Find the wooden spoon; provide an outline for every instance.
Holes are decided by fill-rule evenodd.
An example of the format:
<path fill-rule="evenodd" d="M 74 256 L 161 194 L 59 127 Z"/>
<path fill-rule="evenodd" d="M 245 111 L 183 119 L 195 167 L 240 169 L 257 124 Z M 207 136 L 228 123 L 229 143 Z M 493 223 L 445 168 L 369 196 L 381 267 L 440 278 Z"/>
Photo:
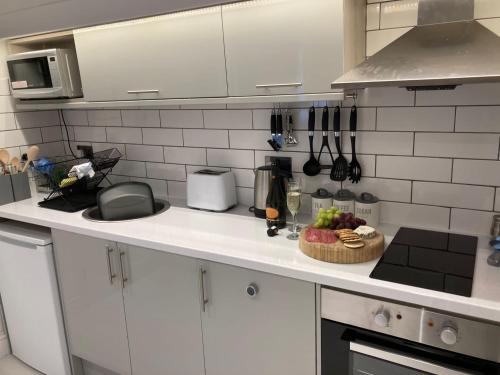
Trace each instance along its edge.
<path fill-rule="evenodd" d="M 16 172 L 19 172 L 20 168 L 20 162 L 18 157 L 13 157 L 10 162 L 10 163 L 13 167 Z"/>
<path fill-rule="evenodd" d="M 8 151 L 4 149 L 1 149 L 0 152 L 0 162 L 3 166 L 5 170 L 6 168 L 9 163 L 10 159 L 10 155 Z"/>
<path fill-rule="evenodd" d="M 23 168 L 22 172 L 24 173 L 27 169 L 30 163 L 38 158 L 39 152 L 40 150 L 38 146 L 33 146 L 29 147 L 26 153 L 27 155 L 27 160 Z"/>

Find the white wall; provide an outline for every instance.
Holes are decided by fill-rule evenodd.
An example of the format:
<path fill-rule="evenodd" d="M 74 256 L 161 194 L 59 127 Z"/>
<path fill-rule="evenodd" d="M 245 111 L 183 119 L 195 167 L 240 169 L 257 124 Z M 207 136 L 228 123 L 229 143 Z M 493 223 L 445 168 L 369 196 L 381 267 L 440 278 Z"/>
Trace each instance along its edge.
<path fill-rule="evenodd" d="M 23 35 L 104 23 L 112 21 L 141 17 L 149 15 L 173 12 L 173 11 L 189 9 L 223 3 L 236 2 L 234 0 L 101 0 L 1 0 L 0 7 L 0 38 Z"/>

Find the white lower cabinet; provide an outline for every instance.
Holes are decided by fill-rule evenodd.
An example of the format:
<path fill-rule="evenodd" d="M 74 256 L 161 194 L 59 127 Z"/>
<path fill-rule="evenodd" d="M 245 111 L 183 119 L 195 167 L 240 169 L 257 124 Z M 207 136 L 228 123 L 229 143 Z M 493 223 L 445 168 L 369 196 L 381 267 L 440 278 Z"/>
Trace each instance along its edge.
<path fill-rule="evenodd" d="M 115 243 L 53 229 L 56 263 L 71 354 L 94 364 L 122 375 L 256 375 L 312 375 L 316 374 L 315 297 L 314 284 L 264 273 L 132 246 Z"/>
<path fill-rule="evenodd" d="M 206 375 L 279 375 L 314 375 L 316 371 L 315 300 L 314 284 L 260 272 L 214 263 L 208 263 L 203 266 L 205 271 L 204 288 L 205 310 L 202 314 L 205 355 Z"/>
<path fill-rule="evenodd" d="M 117 247 L 115 243 L 65 232 L 53 230 L 54 250 L 67 332 L 71 354 L 97 364 L 122 375 L 130 375 L 131 373 L 125 314 L 123 307 L 123 300 L 117 255 Z"/>

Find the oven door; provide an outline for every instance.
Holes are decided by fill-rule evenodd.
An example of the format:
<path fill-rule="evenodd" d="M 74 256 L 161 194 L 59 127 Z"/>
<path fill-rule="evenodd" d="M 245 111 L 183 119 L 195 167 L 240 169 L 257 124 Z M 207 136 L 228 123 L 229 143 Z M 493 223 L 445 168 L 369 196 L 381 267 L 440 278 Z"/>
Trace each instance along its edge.
<path fill-rule="evenodd" d="M 405 340 L 349 326 L 328 320 L 322 318 L 321 349 L 321 375 L 411 375 L 424 374 L 447 375 L 500 375 L 500 365 L 495 363 L 478 359 Z"/>
<path fill-rule="evenodd" d="M 19 98 L 52 98 L 61 96 L 63 91 L 60 80 L 56 56 L 42 56 L 31 57 L 8 60 L 7 62 L 12 92 L 13 96 Z"/>

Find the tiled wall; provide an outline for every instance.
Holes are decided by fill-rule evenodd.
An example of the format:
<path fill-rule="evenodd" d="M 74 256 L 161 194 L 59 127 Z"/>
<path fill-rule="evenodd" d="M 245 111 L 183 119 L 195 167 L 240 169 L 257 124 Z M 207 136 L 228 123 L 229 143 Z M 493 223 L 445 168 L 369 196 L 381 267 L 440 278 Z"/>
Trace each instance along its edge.
<path fill-rule="evenodd" d="M 500 84 L 460 86 L 454 91 L 412 93 L 403 89 L 391 88 L 360 91 L 358 101 L 359 115 L 357 151 L 360 155 L 364 176 L 359 184 L 343 183 L 342 186 L 357 192 L 370 191 L 382 200 L 382 221 L 412 225 L 487 233 L 493 211 L 500 211 L 500 163 L 499 158 L 500 120 Z M 238 195 L 241 202 L 251 205 L 253 197 L 253 168 L 264 164 L 266 155 L 276 154 L 267 145 L 270 108 L 216 108 L 65 111 L 65 116 L 72 132 L 81 143 L 89 143 L 100 149 L 114 145 L 127 156 L 115 170 L 119 180 L 138 179 L 151 182 L 158 193 L 175 197 L 184 196 L 186 174 L 203 166 L 231 168 L 237 176 Z M 308 159 L 307 128 L 307 107 L 312 103 L 303 103 L 301 108 L 292 108 L 299 145 L 278 154 L 292 157 L 294 171 L 301 174 L 303 163 Z M 331 182 L 326 172 L 318 176 L 305 178 L 306 192 L 310 193 L 320 186 L 335 191 L 340 188 L 340 183 Z M 351 99 L 342 103 L 345 108 L 342 113 L 344 148 L 349 153 L 348 115 Z M 318 103 L 316 128 L 320 129 L 321 107 L 324 103 Z M 318 151 L 321 140 L 320 132 L 316 131 L 315 142 Z"/>
<path fill-rule="evenodd" d="M 363 178 L 357 186 L 346 182 L 342 186 L 357 192 L 370 191 L 382 199 L 382 221 L 427 227 L 487 233 L 494 210 L 500 212 L 500 165 L 499 156 L 500 120 L 500 84 L 459 86 L 455 91 L 414 93 L 394 88 L 359 91 L 358 155 L 363 167 Z M 271 107 L 267 105 L 222 105 L 218 106 L 195 106 L 148 109 L 144 108 L 121 110 L 64 110 L 74 150 L 77 144 L 91 144 L 98 150 L 116 146 L 125 157 L 115 169 L 113 179 L 119 181 L 134 179 L 150 182 L 158 196 L 177 198 L 185 196 L 186 174 L 206 166 L 231 169 L 236 173 L 239 202 L 249 205 L 253 202 L 253 168 L 264 164 L 266 156 L 275 154 L 267 143 Z M 408 0 L 382 2 L 369 0 L 367 23 L 368 27 L 368 50 L 372 52 L 391 41 L 391 30 L 400 31 L 416 23 L 416 2 Z M 293 157 L 293 168 L 297 175 L 301 173 L 303 163 L 308 159 L 307 126 L 307 109 L 312 103 L 288 105 L 294 117 L 299 144 L 279 154 Z M 308 195 L 320 186 L 337 191 L 342 185 L 332 181 L 325 170 L 320 176 L 304 178 Z M 476 0 L 477 18 L 500 16 L 500 6 L 493 0 Z M 51 124 L 49 118 L 56 120 L 56 112 L 50 112 L 15 115 L 19 118 L 27 118 L 43 136 L 42 124 Z M 344 150 L 349 152 L 348 116 L 351 99 L 339 104 L 343 107 Z M 318 107 L 316 128 L 320 129 L 321 108 L 325 103 L 314 103 Z M 317 151 L 321 142 L 320 132 L 316 131 L 315 142 Z M 310 204 L 310 195 L 305 196 L 305 211 Z"/>

